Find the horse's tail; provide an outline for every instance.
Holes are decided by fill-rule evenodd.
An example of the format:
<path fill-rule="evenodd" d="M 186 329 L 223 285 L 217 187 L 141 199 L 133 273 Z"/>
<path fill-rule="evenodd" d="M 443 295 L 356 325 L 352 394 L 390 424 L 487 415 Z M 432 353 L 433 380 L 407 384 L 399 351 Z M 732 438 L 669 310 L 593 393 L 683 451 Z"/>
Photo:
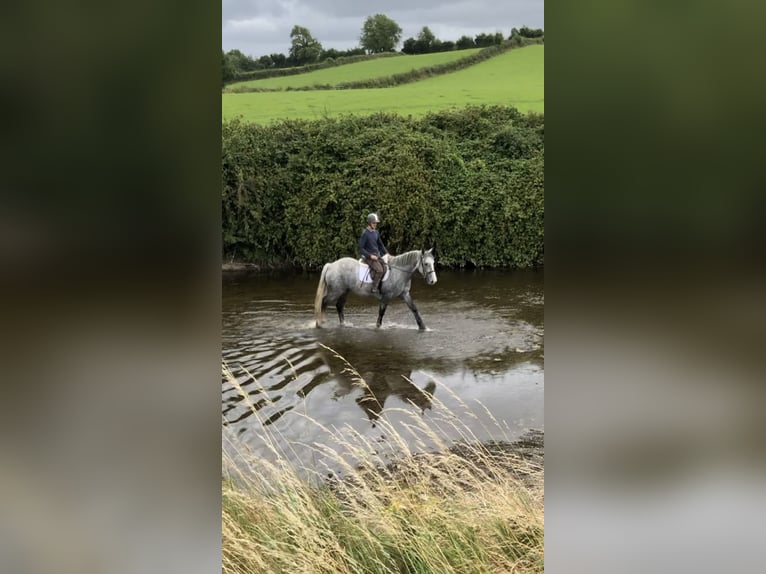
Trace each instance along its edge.
<path fill-rule="evenodd" d="M 314 308 L 316 324 L 317 328 L 321 327 L 323 319 L 322 303 L 326 292 L 326 282 L 325 277 L 330 264 L 324 264 L 321 274 L 315 297 Z"/>

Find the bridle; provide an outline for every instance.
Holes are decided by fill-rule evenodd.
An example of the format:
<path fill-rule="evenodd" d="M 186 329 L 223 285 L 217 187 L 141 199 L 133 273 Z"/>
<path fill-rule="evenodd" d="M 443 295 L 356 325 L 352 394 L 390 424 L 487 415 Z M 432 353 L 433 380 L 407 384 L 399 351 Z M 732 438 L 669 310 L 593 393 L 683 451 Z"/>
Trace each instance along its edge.
<path fill-rule="evenodd" d="M 427 280 L 427 279 L 430 274 L 434 274 L 435 276 L 435 270 L 432 266 L 432 269 L 426 273 L 425 268 L 425 258 L 421 255 L 420 259 L 419 270 L 422 276 Z"/>
<path fill-rule="evenodd" d="M 433 267 L 430 271 L 426 272 L 425 267 L 424 261 L 424 257 L 422 255 L 419 257 L 419 261 L 416 268 L 426 280 L 430 274 L 436 275 L 435 270 Z M 409 268 L 397 266 L 390 263 L 386 263 L 386 266 L 391 269 L 394 269 L 402 271 L 408 271 L 413 272 Z"/>

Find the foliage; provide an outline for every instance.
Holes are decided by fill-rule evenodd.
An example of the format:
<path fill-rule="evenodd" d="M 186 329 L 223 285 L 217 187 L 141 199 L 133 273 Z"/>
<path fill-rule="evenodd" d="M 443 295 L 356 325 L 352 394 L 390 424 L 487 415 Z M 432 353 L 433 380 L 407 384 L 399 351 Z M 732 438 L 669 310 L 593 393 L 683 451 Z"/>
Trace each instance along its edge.
<path fill-rule="evenodd" d="M 224 86 L 228 83 L 235 80 L 238 76 L 258 68 L 260 64 L 238 50 L 234 49 L 227 52 L 222 52 L 222 81 Z"/>
<path fill-rule="evenodd" d="M 291 47 L 289 51 L 289 57 L 296 65 L 303 65 L 316 62 L 319 58 L 323 50 L 320 42 L 313 37 L 307 28 L 295 25 L 292 30 L 290 35 L 291 41 Z"/>
<path fill-rule="evenodd" d="M 466 35 L 463 35 L 457 40 L 456 45 L 456 49 L 461 50 L 466 49 L 475 48 L 476 46 L 474 39 Z"/>
<path fill-rule="evenodd" d="M 493 34 L 483 33 L 476 35 L 474 41 L 476 47 L 485 47 L 502 44 L 504 40 L 503 34 L 498 32 Z"/>
<path fill-rule="evenodd" d="M 431 30 L 425 25 L 418 34 L 417 39 L 413 38 L 408 38 L 403 44 L 402 52 L 409 54 L 422 54 L 439 51 L 437 48 L 441 46 L 441 42 L 437 39 Z"/>
<path fill-rule="evenodd" d="M 476 47 L 474 40 L 464 35 L 457 43 L 452 41 L 443 41 L 437 38 L 429 28 L 425 25 L 421 30 L 416 38 L 408 38 L 403 43 L 402 52 L 409 55 L 443 52 L 447 52 L 457 50 L 462 50 Z"/>
<path fill-rule="evenodd" d="M 235 75 L 235 70 L 231 62 L 227 57 L 226 53 L 222 51 L 222 83 L 225 84 L 233 79 Z"/>
<path fill-rule="evenodd" d="M 377 15 L 367 17 L 364 23 L 360 40 L 361 46 L 370 53 L 380 53 L 393 51 L 401 38 L 402 29 L 397 23 L 388 17 L 382 14 L 375 14 Z"/>
<path fill-rule="evenodd" d="M 519 35 L 528 38 L 540 38 L 544 36 L 543 29 L 532 29 L 526 26 L 524 26 L 518 30 Z"/>
<path fill-rule="evenodd" d="M 356 243 L 367 213 L 377 211 L 382 217 L 381 232 L 391 252 L 398 253 L 436 242 L 441 265 L 529 267 L 543 264 L 544 131 L 543 115 L 523 115 L 514 108 L 502 106 L 483 106 L 429 114 L 419 120 L 392 114 L 284 121 L 263 127 L 238 120 L 224 121 L 222 132 L 222 209 L 224 257 L 268 264 L 290 264 L 313 269 L 340 256 L 356 256 Z"/>

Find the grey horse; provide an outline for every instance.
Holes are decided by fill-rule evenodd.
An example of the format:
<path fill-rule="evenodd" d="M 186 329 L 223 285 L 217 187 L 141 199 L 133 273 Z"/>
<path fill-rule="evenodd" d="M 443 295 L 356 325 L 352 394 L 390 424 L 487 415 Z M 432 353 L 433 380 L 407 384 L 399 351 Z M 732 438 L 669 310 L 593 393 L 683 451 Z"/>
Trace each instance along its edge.
<path fill-rule="evenodd" d="M 380 285 L 380 295 L 372 295 L 369 284 L 362 283 L 359 279 L 359 269 L 360 263 L 357 259 L 346 257 L 324 265 L 321 274 L 315 298 L 315 316 L 317 329 L 322 326 L 327 306 L 334 304 L 337 310 L 340 324 L 344 325 L 344 309 L 349 292 L 362 296 L 374 296 L 380 300 L 377 324 L 380 328 L 388 303 L 395 298 L 401 298 L 412 312 L 421 331 L 426 327 L 410 294 L 411 279 L 416 270 L 422 275 L 428 285 L 434 285 L 437 281 L 433 249 L 427 250 L 413 250 L 400 255 L 386 258 L 390 274 Z"/>

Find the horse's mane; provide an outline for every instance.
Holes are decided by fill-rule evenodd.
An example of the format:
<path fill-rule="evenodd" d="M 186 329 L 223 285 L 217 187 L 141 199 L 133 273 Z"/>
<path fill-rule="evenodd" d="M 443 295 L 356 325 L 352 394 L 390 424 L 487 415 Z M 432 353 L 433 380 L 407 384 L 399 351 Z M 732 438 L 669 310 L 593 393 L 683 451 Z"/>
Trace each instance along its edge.
<path fill-rule="evenodd" d="M 413 250 L 390 258 L 390 263 L 399 266 L 407 266 L 411 265 L 417 261 L 419 261 L 420 254 L 420 250 Z"/>

